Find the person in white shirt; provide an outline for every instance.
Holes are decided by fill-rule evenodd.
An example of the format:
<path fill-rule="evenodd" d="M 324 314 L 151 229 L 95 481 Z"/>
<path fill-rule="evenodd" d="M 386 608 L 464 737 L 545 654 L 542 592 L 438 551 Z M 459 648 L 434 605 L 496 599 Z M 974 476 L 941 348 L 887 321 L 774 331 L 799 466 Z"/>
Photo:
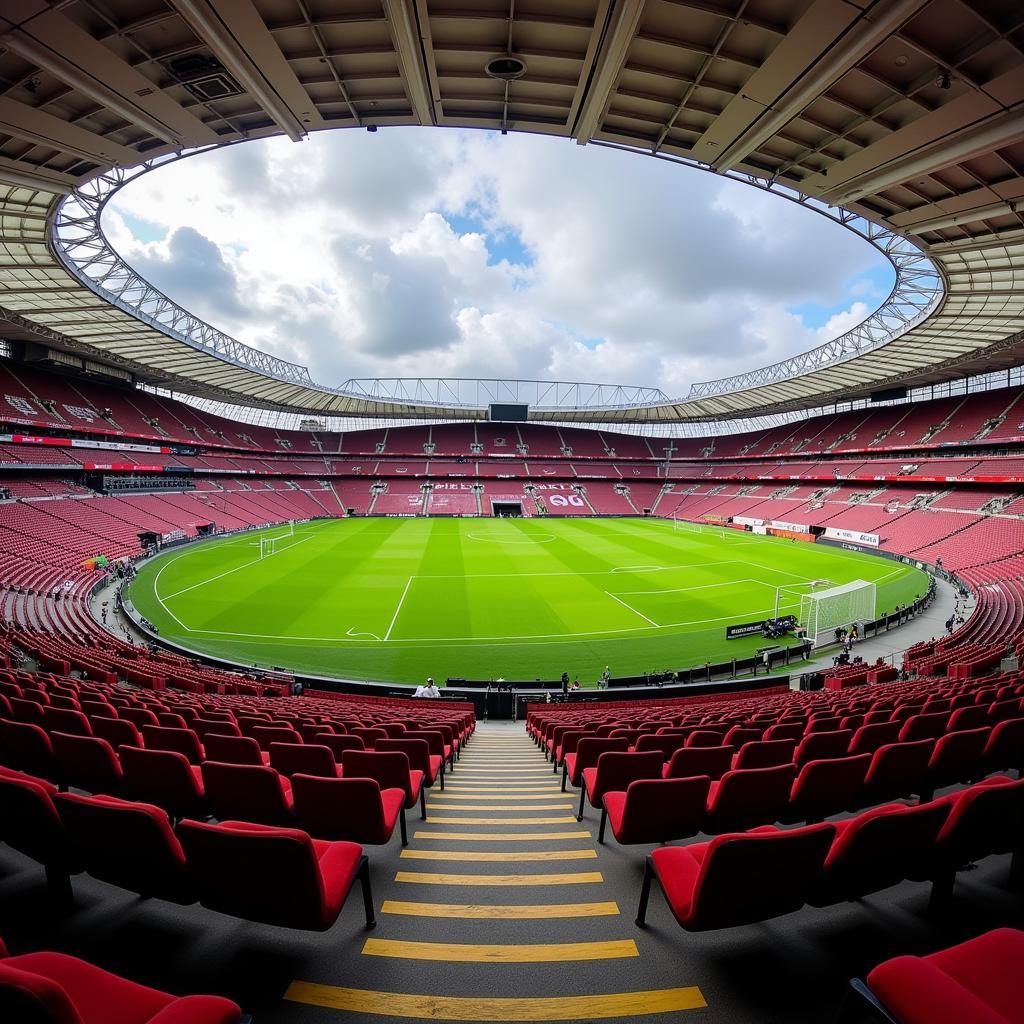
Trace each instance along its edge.
<path fill-rule="evenodd" d="M 414 697 L 418 698 L 423 696 L 425 686 L 421 684 L 417 686 L 414 693 Z"/>
<path fill-rule="evenodd" d="M 426 684 L 423 688 L 422 696 L 428 698 L 437 698 L 440 696 L 440 692 L 438 688 L 435 684 L 433 678 L 428 678 Z"/>

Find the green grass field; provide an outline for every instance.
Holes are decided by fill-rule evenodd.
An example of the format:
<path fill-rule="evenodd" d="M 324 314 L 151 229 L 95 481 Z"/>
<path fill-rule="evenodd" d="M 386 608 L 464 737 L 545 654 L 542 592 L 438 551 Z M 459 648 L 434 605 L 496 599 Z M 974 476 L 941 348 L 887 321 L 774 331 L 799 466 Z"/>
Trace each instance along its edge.
<path fill-rule="evenodd" d="M 142 567 L 129 595 L 139 611 L 159 627 L 162 637 L 197 651 L 244 663 L 354 679 L 417 682 L 426 676 L 512 679 L 557 678 L 564 669 L 590 686 L 608 664 L 615 676 L 679 668 L 747 655 L 765 643 L 760 636 L 726 641 L 726 624 L 761 619 L 772 612 L 777 588 L 825 579 L 836 585 L 858 579 L 877 583 L 878 610 L 887 610 L 925 592 L 926 576 L 918 570 L 866 554 L 705 527 L 691 533 L 664 520 L 614 519 L 354 519 L 299 524 L 290 537 L 280 527 L 262 532 L 278 539 L 276 553 L 260 559 L 259 534 L 249 533 L 168 552 Z M 797 611 L 800 590 L 784 593 L 781 611 Z"/>

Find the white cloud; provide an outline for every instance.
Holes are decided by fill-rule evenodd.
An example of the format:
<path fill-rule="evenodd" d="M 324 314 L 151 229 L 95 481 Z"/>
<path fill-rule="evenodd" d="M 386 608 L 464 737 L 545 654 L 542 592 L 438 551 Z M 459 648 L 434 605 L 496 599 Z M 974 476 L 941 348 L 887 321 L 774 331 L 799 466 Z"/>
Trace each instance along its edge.
<path fill-rule="evenodd" d="M 812 212 L 725 179 L 634 155 L 547 138 L 419 129 L 386 129 L 373 135 L 330 131 L 298 146 L 279 139 L 234 146 L 160 169 L 125 188 L 106 212 L 105 229 L 124 256 L 177 301 L 248 343 L 308 365 L 315 379 L 334 385 L 352 376 L 443 375 L 574 379 L 657 385 L 678 396 L 694 381 L 726 375 L 792 355 L 854 325 L 869 312 L 863 300 L 853 302 L 816 331 L 787 309 L 807 303 L 834 310 L 853 300 L 849 283 L 885 264 L 869 246 Z M 493 256 L 512 240 L 531 257 L 526 266 Z M 467 217 L 481 229 L 455 231 Z"/>

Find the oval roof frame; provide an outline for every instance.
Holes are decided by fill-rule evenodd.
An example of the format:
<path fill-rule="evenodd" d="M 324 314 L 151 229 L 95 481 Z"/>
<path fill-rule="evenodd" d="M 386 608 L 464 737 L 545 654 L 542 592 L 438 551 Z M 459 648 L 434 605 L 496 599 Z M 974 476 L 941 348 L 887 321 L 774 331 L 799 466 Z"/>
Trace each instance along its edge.
<path fill-rule="evenodd" d="M 135 0 L 109 0 L 110 21 L 91 20 L 73 4 L 54 9 L 36 0 L 24 0 L 0 17 L 10 82 L 0 95 L 0 131 L 8 141 L 0 162 L 0 325 L 8 340 L 37 342 L 73 361 L 97 360 L 149 383 L 239 404 L 337 415 L 480 415 L 451 401 L 451 382 L 436 382 L 439 404 L 407 403 L 362 383 L 347 396 L 312 390 L 299 380 L 283 382 L 168 334 L 94 293 L 56 259 L 50 237 L 60 196 L 108 171 L 181 151 L 281 133 L 295 140 L 322 128 L 430 124 L 541 132 L 631 149 L 747 177 L 764 187 L 846 210 L 915 244 L 937 267 L 947 291 L 932 313 L 893 339 L 835 362 L 815 357 L 700 386 L 678 402 L 637 394 L 609 397 L 590 385 L 597 407 L 537 409 L 535 419 L 672 421 L 729 418 L 818 406 L 890 387 L 933 383 L 1024 362 L 1024 54 L 1017 38 L 1024 13 L 996 17 L 966 0 L 880 0 L 863 10 L 822 0 L 750 0 L 739 8 L 730 0 L 538 0 L 527 9 L 451 10 L 429 0 L 383 0 L 380 11 L 351 11 L 344 0 L 325 0 L 310 20 L 285 22 L 265 0 L 175 0 L 155 19 Z M 496 83 L 482 71 L 487 60 L 511 51 L 525 59 L 528 73 L 513 83 Z M 204 92 L 195 67 L 217 70 L 217 90 Z M 159 42 L 175 37 L 173 54 Z"/>

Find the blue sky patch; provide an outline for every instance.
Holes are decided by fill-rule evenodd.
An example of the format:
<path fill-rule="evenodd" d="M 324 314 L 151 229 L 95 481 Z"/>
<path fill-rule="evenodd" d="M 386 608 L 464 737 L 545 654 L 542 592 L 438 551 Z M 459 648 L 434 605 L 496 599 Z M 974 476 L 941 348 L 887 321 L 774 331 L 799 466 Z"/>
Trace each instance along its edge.
<path fill-rule="evenodd" d="M 488 265 L 496 265 L 504 260 L 510 264 L 525 267 L 531 267 L 534 261 L 532 255 L 522 241 L 518 233 L 510 229 L 504 229 L 499 232 L 490 231 L 484 221 L 476 213 L 462 214 L 447 213 L 443 216 L 453 231 L 460 236 L 469 233 L 477 233 L 484 237 L 489 256 Z"/>
<path fill-rule="evenodd" d="M 166 228 L 154 222 L 123 211 L 118 211 L 127 228 L 138 242 L 147 243 L 159 241 L 165 238 L 168 232 Z"/>
<path fill-rule="evenodd" d="M 887 262 L 858 274 L 848 280 L 844 287 L 845 297 L 835 304 L 831 305 L 810 302 L 788 307 L 787 311 L 799 318 L 808 329 L 816 329 L 825 325 L 834 314 L 846 311 L 855 301 L 863 301 L 872 311 L 883 302 L 891 290 L 894 280 L 894 270 Z"/>

